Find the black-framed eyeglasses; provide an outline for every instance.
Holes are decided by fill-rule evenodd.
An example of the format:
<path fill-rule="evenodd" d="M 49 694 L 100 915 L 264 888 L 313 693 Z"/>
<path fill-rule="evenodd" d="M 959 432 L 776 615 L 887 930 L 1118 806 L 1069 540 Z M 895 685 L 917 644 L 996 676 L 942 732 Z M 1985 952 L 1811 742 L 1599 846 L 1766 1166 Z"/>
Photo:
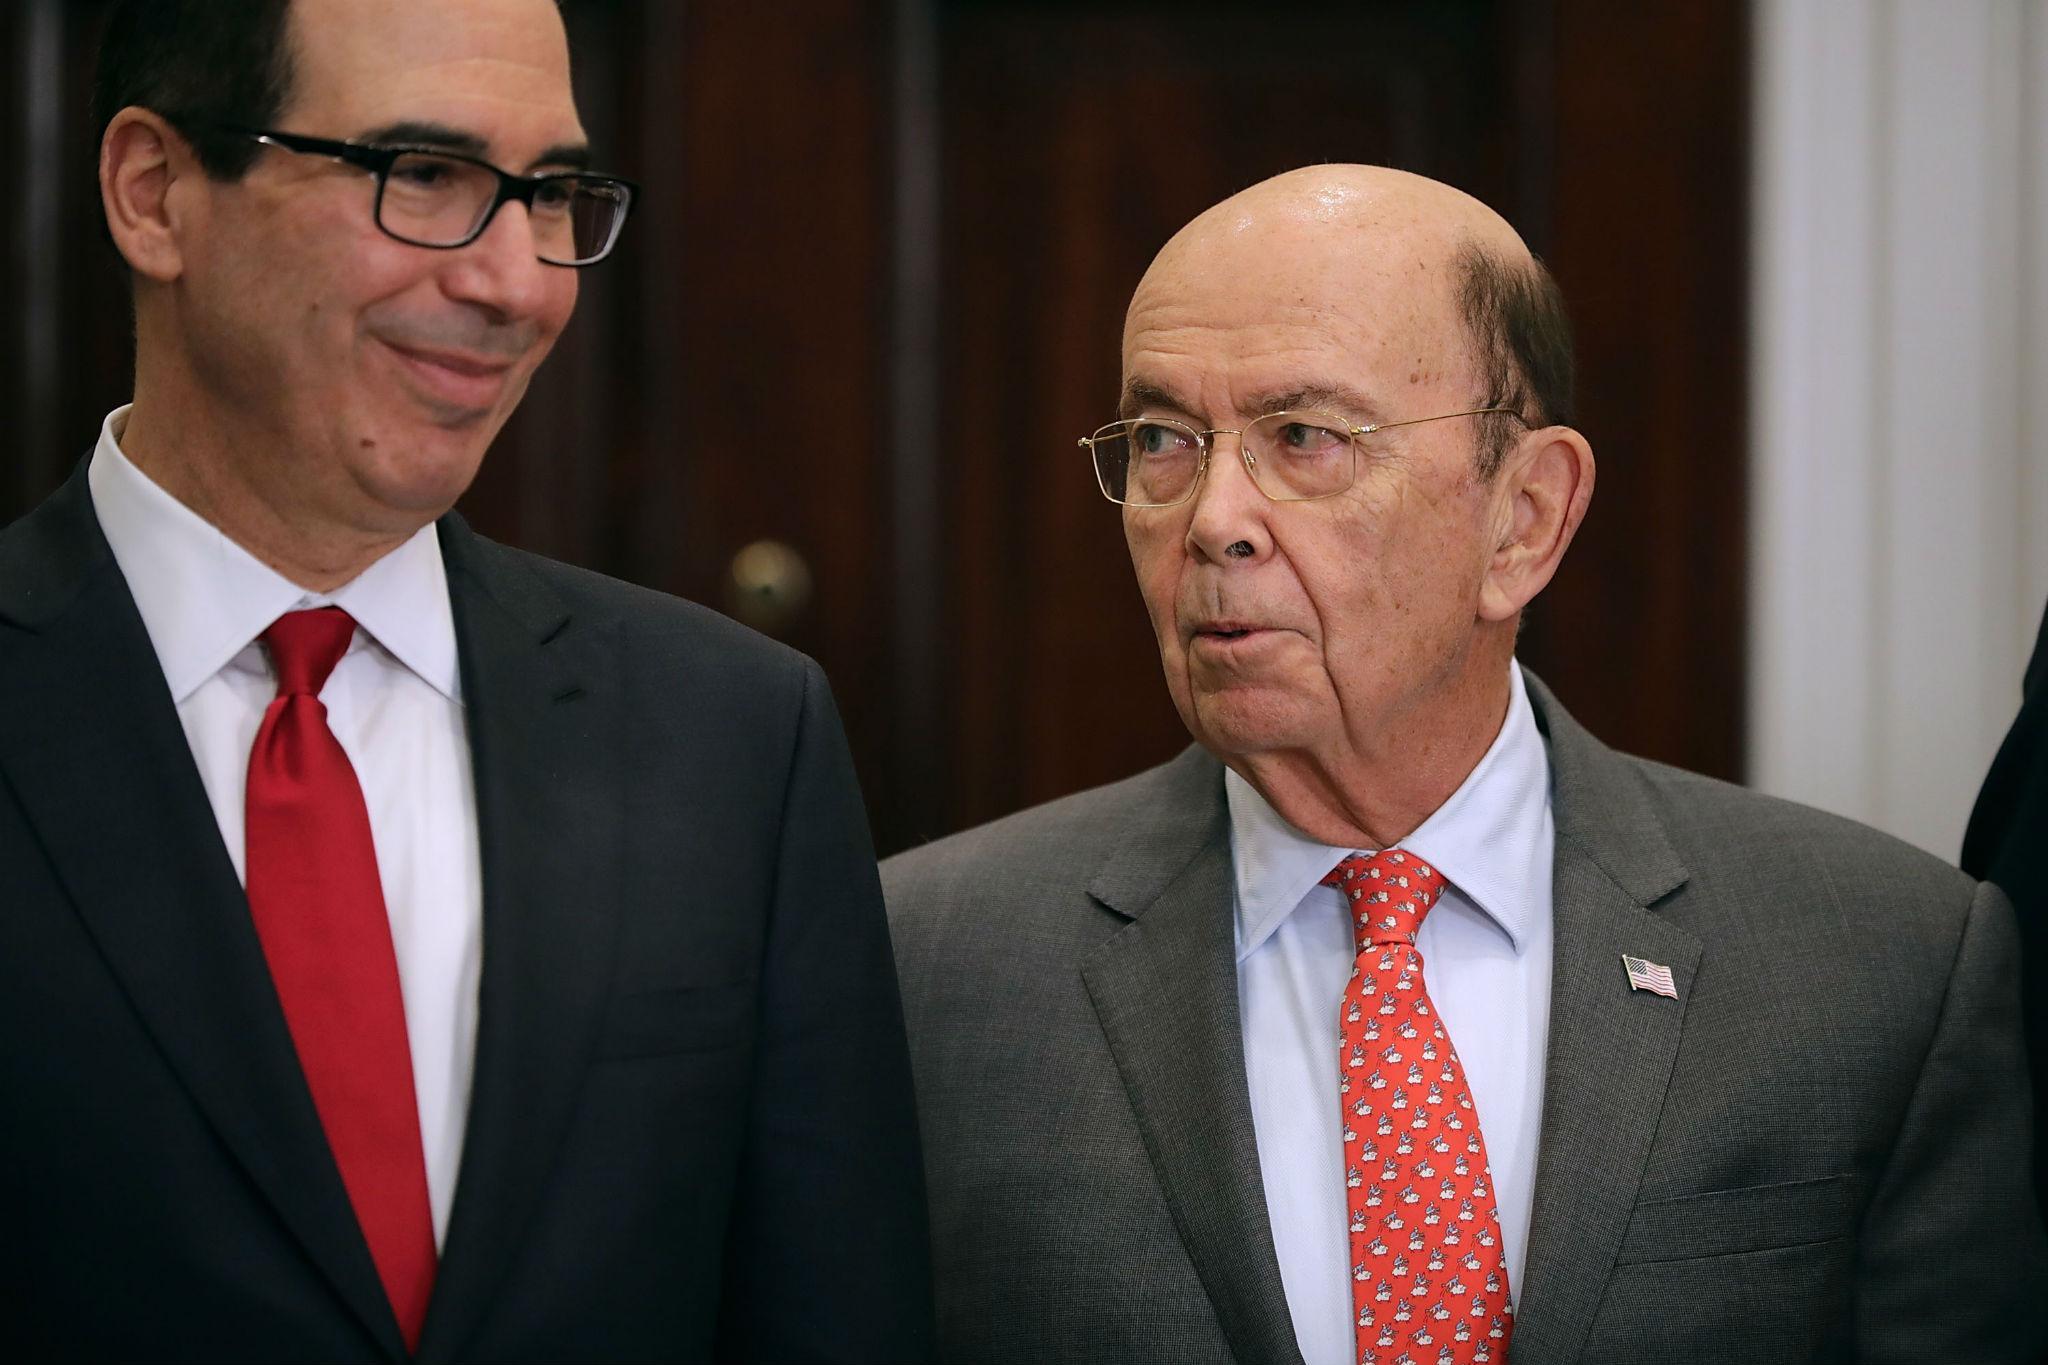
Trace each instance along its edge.
<path fill-rule="evenodd" d="M 1190 499 L 1209 461 L 1216 436 L 1237 435 L 1239 454 L 1256 487 L 1271 501 L 1313 501 L 1345 491 L 1353 484 L 1361 444 L 1384 430 L 1497 412 L 1523 421 L 1515 408 L 1496 404 L 1425 417 L 1361 425 L 1322 411 L 1282 411 L 1261 416 L 1240 429 L 1200 430 L 1168 418 L 1140 418 L 1109 423 L 1078 442 L 1091 451 L 1099 488 L 1110 501 L 1130 508 L 1172 507 Z"/>
<path fill-rule="evenodd" d="M 347 142 L 269 130 L 217 124 L 216 130 L 295 153 L 330 158 L 371 173 L 376 181 L 373 217 L 380 230 L 406 244 L 435 249 L 456 249 L 477 240 L 506 202 L 520 203 L 527 211 L 539 260 L 554 265 L 582 268 L 605 258 L 617 242 L 638 186 L 620 177 L 573 170 L 518 176 L 472 156 L 426 147 Z"/>

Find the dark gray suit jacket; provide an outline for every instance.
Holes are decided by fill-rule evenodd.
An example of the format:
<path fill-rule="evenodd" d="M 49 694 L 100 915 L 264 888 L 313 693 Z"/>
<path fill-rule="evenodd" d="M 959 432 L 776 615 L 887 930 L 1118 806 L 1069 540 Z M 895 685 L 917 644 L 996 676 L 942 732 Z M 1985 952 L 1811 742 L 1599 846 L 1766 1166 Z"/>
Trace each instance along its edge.
<path fill-rule="evenodd" d="M 2015 904 L 2021 943 L 2023 1029 L 2027 1037 L 2033 1090 L 2038 1105 L 2048 1093 L 2048 615 L 2046 613 L 2024 678 L 2022 706 L 1990 769 L 1970 819 L 1960 859 L 1965 870 L 1997 885 Z M 2037 1197 L 2048 1210 L 2048 1124 L 2036 1124 L 2033 1162 Z"/>
<path fill-rule="evenodd" d="M 2018 1029 L 2013 916 L 2003 897 L 1922 853 L 1849 822 L 1620 754 L 1597 743 L 1532 677 L 1529 689 L 1553 768 L 1555 961 L 1539 1170 L 1511 1359 L 1517 1365 L 1586 1360 L 2019 1362 L 2039 1359 L 2048 1318 L 2048 1254 L 2028 1180 L 2029 1105 Z M 884 866 L 921 1112 L 933 1221 L 942 1360 L 1174 1362 L 1299 1362 L 1262 1192 L 1237 1011 L 1228 820 L 1217 761 L 1194 748 L 1163 767 L 902 855 Z M 1623 953 L 1671 965 L 1678 1000 L 1629 990 Z"/>

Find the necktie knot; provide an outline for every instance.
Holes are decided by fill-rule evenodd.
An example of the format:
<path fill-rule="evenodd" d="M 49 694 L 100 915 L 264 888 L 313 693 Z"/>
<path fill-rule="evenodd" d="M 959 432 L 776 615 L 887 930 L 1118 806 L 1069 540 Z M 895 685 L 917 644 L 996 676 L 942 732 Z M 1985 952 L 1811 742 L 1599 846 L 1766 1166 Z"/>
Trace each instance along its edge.
<path fill-rule="evenodd" d="M 1390 849 L 1368 856 L 1346 856 L 1320 883 L 1334 887 L 1349 899 L 1356 952 L 1362 952 L 1371 945 L 1414 943 L 1422 921 L 1443 892 L 1445 881 L 1433 868 L 1402 849 Z"/>
<path fill-rule="evenodd" d="M 303 694 L 317 696 L 351 642 L 357 623 L 339 607 L 328 607 L 287 613 L 276 620 L 261 637 L 270 652 L 278 678 L 279 696 Z"/>

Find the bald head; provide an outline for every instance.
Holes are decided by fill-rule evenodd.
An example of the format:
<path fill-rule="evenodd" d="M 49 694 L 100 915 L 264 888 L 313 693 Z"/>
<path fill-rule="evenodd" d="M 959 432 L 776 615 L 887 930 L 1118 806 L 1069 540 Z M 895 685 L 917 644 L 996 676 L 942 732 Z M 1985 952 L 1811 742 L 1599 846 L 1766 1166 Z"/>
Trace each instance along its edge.
<path fill-rule="evenodd" d="M 1415 386 L 1440 378 L 1478 405 L 1512 407 L 1532 424 L 1570 421 L 1572 368 L 1568 324 L 1555 285 L 1512 227 L 1483 202 L 1440 182 L 1389 167 L 1321 165 L 1292 170 L 1259 183 L 1207 209 L 1168 240 L 1141 280 L 1127 316 L 1125 371 L 1129 376 L 1133 332 L 1159 321 L 1159 309 L 1191 305 L 1207 311 L 1211 326 L 1282 315 L 1305 325 L 1325 324 L 1368 346 L 1396 370 L 1405 364 Z M 1514 420 L 1502 416 L 1477 424 L 1479 461 L 1489 472 L 1513 434 Z M 1377 413 L 1373 421 L 1399 420 L 1416 414 L 1401 410 Z"/>
<path fill-rule="evenodd" d="M 1569 385 L 1569 353 L 1555 291 L 1515 232 L 1483 204 L 1449 187 L 1399 171 L 1327 165 L 1280 175 L 1213 207 L 1172 238 L 1144 276 L 1125 319 L 1121 432 L 1092 447 L 1106 488 L 1140 489 L 1124 501 L 1124 530 L 1172 696 L 1193 737 L 1248 779 L 1291 824 L 1326 844 L 1383 848 L 1412 829 L 1469 774 L 1501 723 L 1519 613 L 1550 579 L 1587 507 L 1594 477 L 1590 445 L 1559 419 Z"/>
<path fill-rule="evenodd" d="M 1292 170 L 1254 185 L 1204 211 L 1171 238 L 1147 272 L 1250 260 L 1281 267 L 1289 258 L 1309 270 L 1351 262 L 1378 262 L 1409 271 L 1440 267 L 1460 248 L 1473 244 L 1525 269 L 1533 263 L 1527 248 L 1506 221 L 1477 199 L 1441 182 L 1390 168 L 1356 165 L 1319 165 Z"/>

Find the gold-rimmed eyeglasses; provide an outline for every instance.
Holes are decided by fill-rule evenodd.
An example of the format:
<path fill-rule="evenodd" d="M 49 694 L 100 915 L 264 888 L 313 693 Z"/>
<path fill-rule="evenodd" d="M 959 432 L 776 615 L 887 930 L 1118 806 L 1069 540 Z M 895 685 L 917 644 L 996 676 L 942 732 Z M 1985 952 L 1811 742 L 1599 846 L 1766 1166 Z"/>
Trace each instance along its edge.
<path fill-rule="evenodd" d="M 1124 506 L 1150 508 L 1175 506 L 1191 497 L 1206 468 L 1215 436 L 1238 435 L 1241 458 L 1256 487 L 1273 501 L 1310 501 L 1344 492 L 1354 481 L 1361 442 L 1375 434 L 1395 428 L 1462 417 L 1496 413 L 1519 417 L 1515 408 L 1490 406 L 1401 421 L 1358 425 L 1330 413 L 1311 411 L 1279 411 L 1256 419 L 1243 428 L 1198 430 L 1173 419 L 1145 417 L 1109 423 L 1078 442 L 1091 451 L 1099 488 L 1110 501 Z"/>

